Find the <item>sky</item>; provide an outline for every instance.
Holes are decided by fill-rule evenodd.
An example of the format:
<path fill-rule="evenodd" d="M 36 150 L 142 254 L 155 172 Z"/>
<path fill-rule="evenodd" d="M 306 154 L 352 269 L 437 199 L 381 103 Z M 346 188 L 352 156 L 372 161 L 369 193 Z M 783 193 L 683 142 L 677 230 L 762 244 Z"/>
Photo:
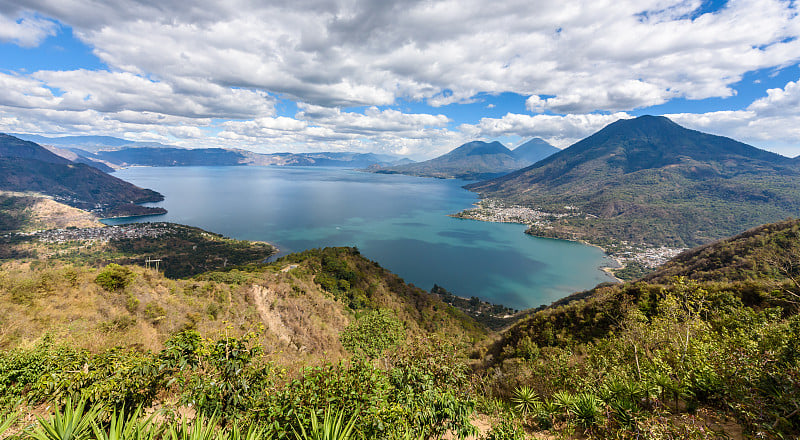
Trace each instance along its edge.
<path fill-rule="evenodd" d="M 564 148 L 616 120 L 646 114 L 665 115 L 683 126 L 732 138 L 791 157 L 800 155 L 800 7 L 796 1 L 768 0 L 713 1 L 693 0 L 285 0 L 255 1 L 233 0 L 4 0 L 0 2 L 0 132 L 50 135 L 103 135 L 189 147 L 231 147 L 263 152 L 353 151 L 387 153 L 422 159 L 438 156 L 470 140 L 499 140 L 511 148 L 535 136 Z"/>

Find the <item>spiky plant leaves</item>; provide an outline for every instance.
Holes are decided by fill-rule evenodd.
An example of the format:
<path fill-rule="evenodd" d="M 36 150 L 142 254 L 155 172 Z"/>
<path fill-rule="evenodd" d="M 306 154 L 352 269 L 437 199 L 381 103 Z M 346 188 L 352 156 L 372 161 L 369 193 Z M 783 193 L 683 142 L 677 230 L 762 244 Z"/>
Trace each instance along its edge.
<path fill-rule="evenodd" d="M 167 429 L 169 440 L 222 440 L 224 437 L 223 433 L 216 430 L 217 418 L 213 416 L 207 420 L 201 413 L 189 424 L 187 421 L 188 417 L 183 417 L 180 422 L 172 425 Z"/>
<path fill-rule="evenodd" d="M 157 435 L 157 429 L 151 424 L 153 415 L 145 419 L 141 418 L 141 408 L 137 408 L 132 414 L 126 416 L 124 409 L 115 413 L 111 416 L 106 430 L 102 429 L 96 422 L 92 422 L 92 427 L 96 440 L 153 440 Z"/>
<path fill-rule="evenodd" d="M 227 437 L 227 440 L 268 440 L 272 438 L 272 435 L 268 433 L 267 429 L 263 426 L 258 426 L 254 424 L 251 424 L 247 431 L 243 431 L 239 425 L 235 424 L 232 427 L 230 432 Z"/>
<path fill-rule="evenodd" d="M 321 425 L 315 411 L 311 409 L 311 426 L 308 432 L 302 424 L 300 426 L 301 432 L 297 434 L 298 440 L 349 440 L 355 438 L 355 425 L 358 419 L 358 412 L 355 413 L 349 420 L 345 421 L 345 414 L 344 410 L 338 410 L 335 415 L 332 409 L 329 406 L 324 413 Z"/>
<path fill-rule="evenodd" d="M 552 397 L 553 399 L 553 403 L 561 410 L 569 410 L 572 406 L 576 400 L 576 396 L 568 391 L 561 390 L 554 393 Z"/>
<path fill-rule="evenodd" d="M 636 422 L 636 415 L 638 408 L 636 404 L 627 399 L 623 399 L 611 403 L 610 405 L 613 417 L 619 425 L 627 429 L 632 429 Z"/>
<path fill-rule="evenodd" d="M 586 428 L 590 428 L 599 422 L 602 417 L 603 413 L 601 406 L 602 402 L 595 395 L 588 393 L 582 393 L 577 395 L 568 410 L 569 412 L 573 414 L 578 425 Z"/>
<path fill-rule="evenodd" d="M 558 412 L 559 408 L 554 401 L 548 401 L 538 401 L 534 403 L 532 412 L 535 422 L 539 429 L 544 430 L 550 429 L 552 427 L 555 414 Z"/>
<path fill-rule="evenodd" d="M 71 398 L 67 398 L 65 402 L 63 414 L 57 407 L 52 417 L 48 421 L 38 417 L 39 426 L 30 436 L 36 440 L 83 440 L 89 437 L 91 433 L 92 424 L 96 418 L 99 411 L 98 407 L 92 407 L 86 410 L 86 400 L 81 400 L 73 406 Z"/>
<path fill-rule="evenodd" d="M 5 431 L 7 431 L 14 423 L 18 417 L 18 413 L 11 413 L 0 416 L 0 437 L 2 437 Z"/>
<path fill-rule="evenodd" d="M 512 401 L 514 410 L 519 414 L 526 415 L 533 411 L 536 403 L 541 402 L 532 387 L 526 386 L 516 387 L 513 393 L 511 400 Z"/>

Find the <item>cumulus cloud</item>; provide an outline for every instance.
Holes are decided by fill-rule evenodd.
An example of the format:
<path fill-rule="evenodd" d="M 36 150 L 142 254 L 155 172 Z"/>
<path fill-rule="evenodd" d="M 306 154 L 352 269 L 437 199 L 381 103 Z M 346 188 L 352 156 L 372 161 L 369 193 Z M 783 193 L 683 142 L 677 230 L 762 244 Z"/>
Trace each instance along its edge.
<path fill-rule="evenodd" d="M 499 2 L 480 0 L 402 0 L 387 2 L 368 0 L 280 0 L 267 2 L 199 0 L 190 4 L 176 0 L 121 0 L 114 2 L 71 0 L 17 0 L 0 4 L 0 40 L 33 47 L 64 23 L 109 67 L 109 71 L 45 71 L 28 74 L 0 74 L 0 127 L 40 125 L 54 130 L 134 132 L 138 130 L 189 144 L 203 138 L 206 143 L 231 141 L 259 148 L 323 147 L 404 152 L 418 157 L 443 152 L 472 137 L 541 136 L 562 147 L 637 109 L 679 98 L 699 99 L 734 95 L 733 87 L 747 72 L 796 64 L 800 59 L 800 18 L 793 3 L 780 0 L 735 0 L 712 13 L 699 14 L 700 0 L 591 0 L 565 4 L 544 0 L 514 0 Z M 757 138 L 781 135 L 768 132 L 780 119 L 782 109 L 797 104 L 796 82 L 737 112 L 677 117 L 690 123 Z M 377 108 L 395 105 L 399 99 L 422 102 L 433 108 L 475 101 L 480 94 L 508 93 L 529 97 L 525 105 L 532 115 L 510 114 L 498 119 L 487 118 L 453 129 L 447 116 Z M 301 103 L 295 117 L 275 115 L 275 96 Z"/>
<path fill-rule="evenodd" d="M 685 113 L 664 115 L 681 124 L 696 129 L 726 136 L 789 156 L 798 156 L 797 140 L 800 136 L 800 80 L 788 83 L 782 88 L 768 89 L 767 96 L 754 101 L 744 110 L 711 112 L 700 114 Z"/>
<path fill-rule="evenodd" d="M 52 20 L 44 18 L 28 12 L 21 13 L 16 19 L 5 15 L 0 11 L 0 42 L 9 42 L 24 47 L 31 47 L 38 46 L 43 40 L 49 36 L 55 35 L 58 28 L 57 23 Z"/>
<path fill-rule="evenodd" d="M 527 96 L 551 96 L 541 108 L 561 111 L 623 110 L 660 103 L 676 95 L 693 99 L 731 95 L 731 86 L 747 71 L 796 62 L 800 57 L 800 19 L 791 5 L 779 0 L 742 0 L 731 2 L 715 13 L 691 17 L 701 2 L 678 0 L 642 0 L 586 1 L 567 7 L 547 0 L 492 2 L 477 0 L 458 0 L 377 2 L 369 0 L 326 2 L 314 0 L 290 2 L 200 1 L 189 7 L 177 0 L 149 1 L 124 0 L 108 5 L 76 1 L 20 0 L 15 13 L 31 9 L 76 27 L 79 36 L 93 46 L 103 61 L 120 70 L 152 74 L 160 78 L 206 78 L 219 85 L 259 89 L 288 96 L 299 101 L 328 106 L 389 105 L 399 98 L 427 100 L 433 106 L 469 101 L 478 93 L 514 92 Z"/>
<path fill-rule="evenodd" d="M 494 138 L 504 136 L 539 137 L 544 139 L 554 145 L 563 148 L 601 129 L 605 126 L 617 120 L 631 118 L 627 113 L 620 112 L 612 114 L 578 114 L 556 115 L 539 115 L 507 114 L 501 118 L 483 118 L 476 124 L 464 124 L 459 127 L 460 131 L 474 137 Z"/>
<path fill-rule="evenodd" d="M 8 86 L 0 91 L 0 104 L 31 108 L 47 108 L 78 111 L 88 109 L 106 113 L 129 111 L 151 112 L 179 116 L 205 118 L 211 117 L 232 118 L 252 117 L 273 112 L 274 100 L 264 92 L 230 88 L 192 79 L 182 79 L 172 84 L 161 81 L 155 81 L 127 72 L 76 70 L 72 71 L 40 71 L 25 77 L 0 74 L 0 84 Z"/>

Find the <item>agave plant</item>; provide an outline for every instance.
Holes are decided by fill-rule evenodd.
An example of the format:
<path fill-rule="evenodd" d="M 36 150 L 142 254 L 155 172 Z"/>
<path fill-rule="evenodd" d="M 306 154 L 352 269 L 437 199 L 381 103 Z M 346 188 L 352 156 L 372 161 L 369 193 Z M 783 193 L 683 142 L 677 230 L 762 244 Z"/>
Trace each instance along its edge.
<path fill-rule="evenodd" d="M 156 437 L 157 431 L 151 423 L 152 417 L 145 419 L 141 419 L 141 408 L 139 408 L 126 417 L 124 410 L 115 413 L 111 416 L 107 430 L 103 430 L 97 423 L 93 422 L 92 425 L 96 440 L 151 440 Z"/>
<path fill-rule="evenodd" d="M 518 414 L 526 415 L 533 411 L 536 404 L 540 402 L 540 401 L 535 391 L 530 386 L 522 386 L 516 388 L 513 393 L 511 400 L 513 404 L 513 408 Z"/>
<path fill-rule="evenodd" d="M 539 401 L 534 403 L 532 412 L 536 423 L 540 430 L 550 429 L 552 427 L 554 419 L 554 415 L 558 412 L 559 408 L 554 401 Z"/>
<path fill-rule="evenodd" d="M 307 431 L 303 425 L 300 426 L 301 431 L 297 436 L 298 440 L 349 440 L 355 438 L 355 425 L 357 421 L 358 413 L 354 414 L 349 420 L 345 421 L 345 415 L 344 410 L 340 410 L 335 415 L 329 406 L 325 411 L 321 425 L 314 410 L 311 411 L 311 429 Z"/>
<path fill-rule="evenodd" d="M 39 426 L 30 436 L 36 440 L 84 440 L 90 436 L 92 425 L 97 416 L 99 410 L 95 406 L 86 410 L 86 400 L 80 400 L 77 404 L 73 406 L 71 398 L 67 398 L 65 402 L 63 414 L 57 407 L 52 417 L 48 421 L 38 417 Z"/>
<path fill-rule="evenodd" d="M 602 407 L 602 401 L 598 399 L 595 395 L 588 393 L 581 393 L 575 398 L 568 411 L 573 414 L 578 425 L 587 428 L 593 426 L 599 422 L 603 414 Z"/>
<path fill-rule="evenodd" d="M 223 440 L 223 434 L 215 429 L 217 418 L 213 416 L 207 420 L 201 413 L 193 420 L 190 425 L 187 421 L 188 417 L 183 417 L 179 423 L 175 423 L 167 428 L 168 436 L 169 440 Z"/>
<path fill-rule="evenodd" d="M 561 410 L 569 410 L 573 405 L 576 399 L 575 395 L 567 391 L 561 390 L 553 394 L 553 403 Z"/>
<path fill-rule="evenodd" d="M 264 427 L 260 427 L 254 424 L 251 424 L 247 431 L 243 431 L 239 425 L 234 424 L 226 440 L 269 440 L 272 436 L 267 433 L 267 431 Z"/>
<path fill-rule="evenodd" d="M 636 404 L 627 399 L 623 399 L 611 403 L 610 405 L 614 419 L 623 427 L 627 429 L 632 429 L 636 422 L 636 412 L 639 410 Z"/>

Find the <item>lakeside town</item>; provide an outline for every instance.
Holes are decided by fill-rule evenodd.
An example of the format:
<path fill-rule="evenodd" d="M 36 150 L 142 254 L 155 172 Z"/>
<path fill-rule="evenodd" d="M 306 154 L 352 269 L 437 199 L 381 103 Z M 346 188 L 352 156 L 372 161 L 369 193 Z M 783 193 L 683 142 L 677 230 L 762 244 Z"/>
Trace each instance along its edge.
<path fill-rule="evenodd" d="M 43 242 L 60 244 L 74 241 L 95 242 L 107 242 L 111 240 L 147 238 L 154 238 L 176 231 L 166 223 L 135 223 L 133 224 L 108 226 L 100 227 L 76 228 L 71 227 L 27 232 L 22 232 L 15 234 L 21 236 L 28 236 Z"/>
<path fill-rule="evenodd" d="M 580 216 L 592 217 L 592 215 L 580 212 L 576 206 L 564 205 L 565 213 L 557 213 L 547 212 L 519 205 L 507 205 L 495 199 L 485 199 L 476 203 L 475 207 L 452 215 L 452 217 L 491 222 L 510 223 L 516 223 L 543 228 L 547 228 L 552 221 L 565 217 Z M 612 273 L 634 263 L 644 269 L 654 269 L 687 249 L 682 248 L 662 246 L 652 247 L 636 245 L 623 241 L 614 245 L 613 249 L 607 247 L 601 247 L 620 267 L 610 267 Z"/>

